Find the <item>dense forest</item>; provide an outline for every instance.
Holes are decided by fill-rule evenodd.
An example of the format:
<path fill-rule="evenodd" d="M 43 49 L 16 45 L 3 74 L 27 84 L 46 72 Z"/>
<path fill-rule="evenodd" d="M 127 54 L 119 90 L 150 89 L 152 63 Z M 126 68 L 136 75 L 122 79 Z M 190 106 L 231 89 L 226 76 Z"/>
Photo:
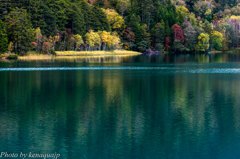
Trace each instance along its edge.
<path fill-rule="evenodd" d="M 213 50 L 227 50 L 237 48 L 239 44 L 240 14 L 240 3 L 236 0 L 135 0 L 40 0 L 0 0 L 0 53 L 11 52 L 19 54 L 24 54 L 31 50 L 38 52 L 50 54 L 57 50 L 65 51 L 66 50 L 108 50 L 119 49 L 134 50 L 142 52 L 149 50 L 161 52 L 182 53 L 205 52 Z"/>

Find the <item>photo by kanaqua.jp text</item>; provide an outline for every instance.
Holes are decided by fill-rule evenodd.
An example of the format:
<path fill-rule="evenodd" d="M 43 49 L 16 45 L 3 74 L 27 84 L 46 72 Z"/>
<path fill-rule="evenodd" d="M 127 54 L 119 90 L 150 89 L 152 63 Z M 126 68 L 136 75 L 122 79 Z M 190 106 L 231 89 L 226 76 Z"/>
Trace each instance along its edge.
<path fill-rule="evenodd" d="M 13 159 L 11 158 L 30 159 L 60 159 L 61 155 L 55 152 L 56 153 L 36 153 L 30 152 L 26 153 L 20 152 L 21 153 L 5 152 L 1 152 L 0 154 L 0 158 L 6 158 Z"/>

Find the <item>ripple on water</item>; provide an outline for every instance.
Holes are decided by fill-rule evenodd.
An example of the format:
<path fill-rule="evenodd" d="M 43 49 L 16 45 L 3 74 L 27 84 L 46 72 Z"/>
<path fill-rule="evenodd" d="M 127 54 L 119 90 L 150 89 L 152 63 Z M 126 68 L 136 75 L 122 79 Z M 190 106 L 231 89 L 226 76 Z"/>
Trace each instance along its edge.
<path fill-rule="evenodd" d="M 147 70 L 163 72 L 181 73 L 198 74 L 236 74 L 240 73 L 240 68 L 194 68 L 176 67 L 131 67 L 133 66 L 111 67 L 104 66 L 100 67 L 41 67 L 35 68 L 37 67 L 19 68 L 0 68 L 0 72 L 9 72 L 20 71 L 18 72 L 25 71 L 79 71 L 90 70 L 94 71 L 109 70 L 109 71 L 114 70 L 119 70 L 121 71 L 128 70 L 132 71 L 137 70 Z"/>

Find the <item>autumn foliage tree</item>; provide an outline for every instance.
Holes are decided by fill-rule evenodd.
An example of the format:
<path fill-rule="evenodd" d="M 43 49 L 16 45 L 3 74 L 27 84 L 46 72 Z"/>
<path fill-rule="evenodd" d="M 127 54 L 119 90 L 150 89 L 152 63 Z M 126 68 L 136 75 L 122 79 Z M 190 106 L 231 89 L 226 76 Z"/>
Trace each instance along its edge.
<path fill-rule="evenodd" d="M 190 13 L 187 7 L 180 5 L 182 6 L 177 6 L 176 9 L 177 17 L 178 21 L 182 23 L 183 21 L 184 23 L 185 18 L 187 18 L 190 14 Z"/>
<path fill-rule="evenodd" d="M 118 30 L 124 27 L 124 18 L 115 11 L 116 10 L 110 9 L 103 9 L 103 10 L 105 13 L 107 17 L 108 22 L 110 25 L 112 30 Z"/>
<path fill-rule="evenodd" d="M 232 16 L 228 18 L 227 17 L 225 24 L 226 22 L 227 28 L 226 26 L 226 30 L 228 34 L 229 46 L 230 48 L 234 48 L 239 46 L 240 38 L 240 16 Z"/>
<path fill-rule="evenodd" d="M 165 25 L 164 21 L 160 21 L 162 22 L 158 23 L 153 27 L 152 32 L 152 41 L 154 44 L 156 50 L 163 51 L 164 49 L 164 40 L 166 36 L 165 29 Z"/>
<path fill-rule="evenodd" d="M 34 32 L 35 34 L 35 42 L 32 43 L 34 47 L 35 47 L 37 52 L 41 52 L 42 48 L 43 40 L 44 39 L 40 28 L 39 26 L 38 28 L 36 28 Z"/>
<path fill-rule="evenodd" d="M 206 33 L 201 33 L 198 37 L 198 41 L 196 45 L 196 51 L 203 52 L 207 51 L 208 50 L 210 45 L 209 42 L 210 38 L 208 34 Z"/>
<path fill-rule="evenodd" d="M 184 42 L 184 33 L 182 27 L 177 24 L 174 24 L 172 27 L 173 32 L 174 36 L 174 40 L 180 42 Z"/>
<path fill-rule="evenodd" d="M 81 46 L 85 44 L 84 43 L 82 36 L 78 34 L 74 35 L 75 49 L 73 50 L 81 50 Z"/>
<path fill-rule="evenodd" d="M 120 39 L 118 35 L 116 34 L 118 33 L 113 33 L 104 31 L 100 31 L 102 32 L 99 32 L 99 35 L 101 39 L 101 45 L 103 50 L 110 49 L 114 49 L 118 47 L 120 43 Z"/>
<path fill-rule="evenodd" d="M 211 44 L 213 48 L 213 49 L 217 50 L 221 50 L 223 46 L 223 42 L 224 38 L 223 40 L 223 34 L 222 33 L 217 31 L 213 31 L 211 34 Z"/>
<path fill-rule="evenodd" d="M 86 37 L 86 42 L 88 50 L 97 49 L 99 50 L 100 49 L 101 39 L 98 33 L 93 31 L 94 30 L 90 30 L 87 34 L 86 32 L 85 39 Z"/>
<path fill-rule="evenodd" d="M 188 52 L 189 51 L 194 51 L 195 47 L 194 49 L 194 44 L 196 44 L 197 40 L 197 35 L 198 35 L 196 30 L 189 21 L 185 20 L 183 24 L 183 28 L 185 40 L 184 44 Z"/>
<path fill-rule="evenodd" d="M 183 43 L 185 39 L 184 36 L 184 32 L 182 28 L 182 27 L 177 24 L 174 24 L 172 27 L 173 35 L 174 37 L 173 48 L 175 52 L 178 51 L 185 51 L 185 47 L 184 47 Z"/>

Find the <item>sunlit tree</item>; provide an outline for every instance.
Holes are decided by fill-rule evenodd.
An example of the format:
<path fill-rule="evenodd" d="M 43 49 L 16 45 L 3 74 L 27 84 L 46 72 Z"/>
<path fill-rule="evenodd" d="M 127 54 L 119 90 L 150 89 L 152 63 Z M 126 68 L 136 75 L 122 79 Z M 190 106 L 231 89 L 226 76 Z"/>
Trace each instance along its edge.
<path fill-rule="evenodd" d="M 36 45 L 35 48 L 36 46 L 36 51 L 39 52 L 41 51 L 43 40 L 43 35 L 42 35 L 40 27 L 39 27 L 37 28 L 36 28 L 34 32 L 35 34 L 35 41 Z"/>
<path fill-rule="evenodd" d="M 114 33 L 103 31 L 101 32 L 99 32 L 99 34 L 101 38 L 102 46 L 103 50 L 106 50 L 106 48 L 110 49 L 114 49 L 118 47 L 120 43 L 120 39 L 118 35 L 116 34 L 118 33 Z"/>
<path fill-rule="evenodd" d="M 116 29 L 120 29 L 124 27 L 124 18 L 115 11 L 116 10 L 110 9 L 103 9 L 107 17 L 108 22 L 113 30 Z"/>
<path fill-rule="evenodd" d="M 209 41 L 210 39 L 208 34 L 206 33 L 201 33 L 198 37 L 198 41 L 196 45 L 196 51 L 204 52 L 208 50 L 210 45 L 209 46 Z"/>
<path fill-rule="evenodd" d="M 177 18 L 180 23 L 182 23 L 185 19 L 186 17 L 187 19 L 190 14 L 189 10 L 187 10 L 189 9 L 184 6 L 177 6 L 176 8 Z"/>
<path fill-rule="evenodd" d="M 211 42 L 212 48 L 214 48 L 216 50 L 221 50 L 223 46 L 223 39 L 224 41 L 223 34 L 222 33 L 217 31 L 213 31 L 211 34 Z"/>
<path fill-rule="evenodd" d="M 99 49 L 101 43 L 101 39 L 98 33 L 91 30 L 87 33 L 86 33 L 85 37 L 86 39 L 86 43 L 89 47 L 89 49 L 94 49 L 96 47 Z"/>
<path fill-rule="evenodd" d="M 83 46 L 84 42 L 82 36 L 78 34 L 76 34 L 75 36 L 74 34 L 75 46 L 75 50 L 79 50 L 81 46 L 82 44 Z"/>

